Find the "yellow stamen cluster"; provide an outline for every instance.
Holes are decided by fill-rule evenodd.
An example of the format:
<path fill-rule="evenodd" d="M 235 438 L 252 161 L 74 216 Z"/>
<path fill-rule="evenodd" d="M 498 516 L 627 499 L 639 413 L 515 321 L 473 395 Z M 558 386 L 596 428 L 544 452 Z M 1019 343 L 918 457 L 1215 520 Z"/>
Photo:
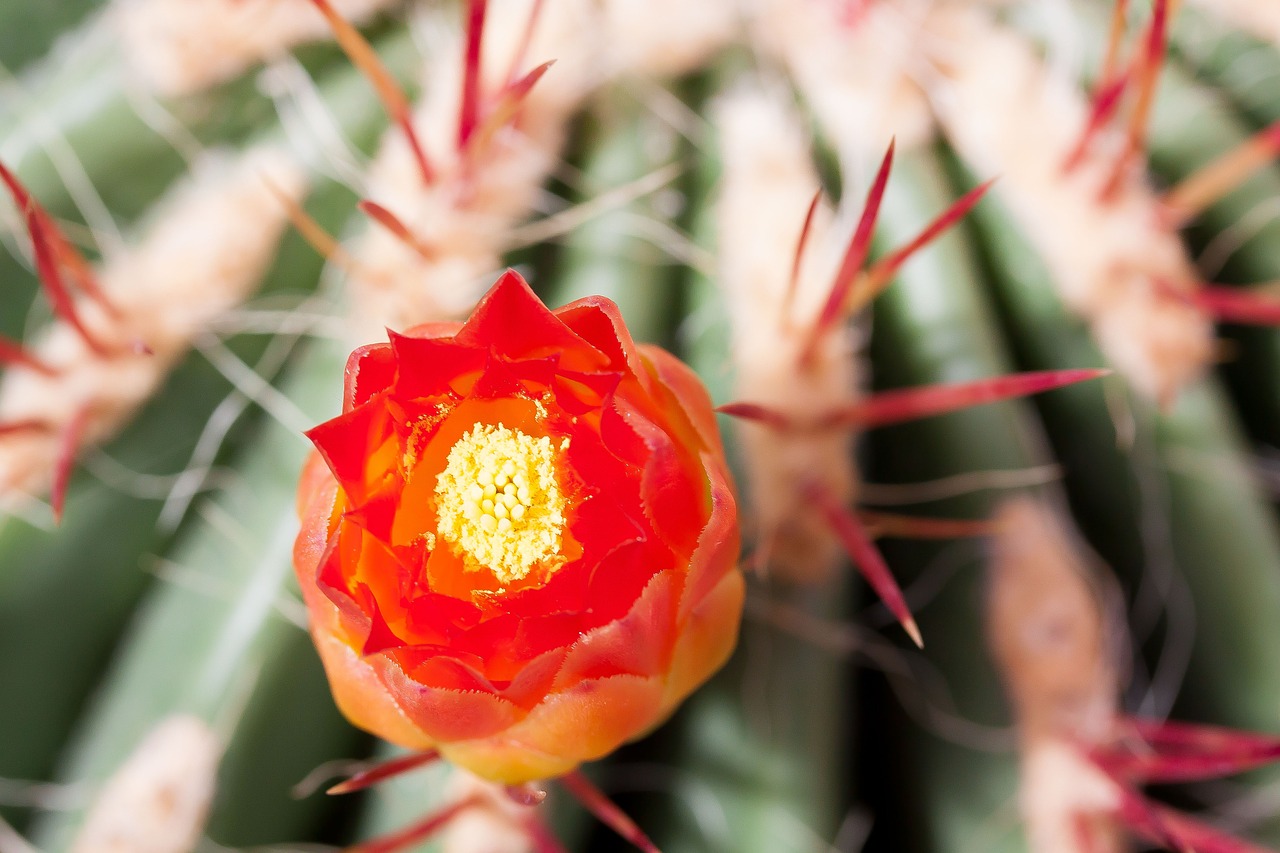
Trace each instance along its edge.
<path fill-rule="evenodd" d="M 437 528 L 440 537 L 455 545 L 478 566 L 488 567 L 504 583 L 524 578 L 538 565 L 559 554 L 564 523 L 564 499 L 556 479 L 556 448 L 549 437 L 537 438 L 502 425 L 477 424 L 451 447 L 444 470 L 439 474 L 435 491 L 438 511 Z"/>

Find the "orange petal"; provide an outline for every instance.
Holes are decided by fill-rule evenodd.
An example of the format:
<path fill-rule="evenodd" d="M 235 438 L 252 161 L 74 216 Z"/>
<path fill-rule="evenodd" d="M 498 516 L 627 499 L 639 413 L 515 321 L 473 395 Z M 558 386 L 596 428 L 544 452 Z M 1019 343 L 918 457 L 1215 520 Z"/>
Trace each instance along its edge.
<path fill-rule="evenodd" d="M 668 713 L 720 668 L 727 661 L 735 646 L 745 598 L 745 582 L 741 572 L 735 571 L 722 577 L 717 585 L 691 608 L 687 620 L 683 623 L 673 656 L 663 699 L 663 712 Z"/>
<path fill-rule="evenodd" d="M 688 618 L 691 610 L 719 584 L 726 575 L 740 573 L 737 567 L 740 550 L 740 534 L 735 495 L 726 473 L 719 470 L 721 457 L 703 453 L 702 458 L 708 470 L 712 506 L 710 515 L 701 533 L 696 547 L 690 559 L 689 573 L 680 607 L 679 618 Z"/>
<path fill-rule="evenodd" d="M 583 682 L 572 689 L 549 697 L 523 720 L 497 737 L 441 745 L 440 751 L 448 760 L 482 777 L 507 784 L 515 784 L 562 775 L 584 762 L 602 757 L 626 742 L 642 735 L 662 720 L 664 685 L 659 679 L 623 675 Z"/>
<path fill-rule="evenodd" d="M 518 273 L 509 269 L 478 304 L 473 313 L 455 337 L 460 345 L 490 349 L 508 358 L 527 359 L 558 355 L 564 368 L 570 370 L 589 371 L 609 368 L 609 359 L 572 330 L 546 307 Z"/>
<path fill-rule="evenodd" d="M 675 614 L 680 578 L 672 569 L 656 575 L 645 588 L 626 616 L 591 631 L 572 645 L 553 684 L 553 691 L 563 690 L 587 679 L 623 674 L 660 676 L 664 674 L 676 633 Z"/>
<path fill-rule="evenodd" d="M 342 640 L 337 608 L 328 601 L 318 589 L 304 584 L 303 593 L 312 620 L 311 633 L 325 670 L 335 702 L 342 713 L 352 724 L 385 740 L 411 750 L 424 750 L 436 746 L 436 741 L 399 707 L 377 673 L 358 652 Z"/>
<path fill-rule="evenodd" d="M 722 442 L 711 399 L 702 381 L 693 370 L 662 348 L 650 345 L 642 345 L 638 348 L 652 368 L 658 379 L 672 392 L 707 447 L 723 453 Z"/>
<path fill-rule="evenodd" d="M 629 372 L 644 382 L 648 378 L 639 352 L 645 348 L 637 346 L 625 325 L 619 308 L 613 301 L 601 296 L 589 296 L 571 302 L 555 310 L 554 314 L 576 334 L 609 357 L 611 366 L 616 369 L 625 364 Z"/>
<path fill-rule="evenodd" d="M 372 655 L 365 659 L 381 680 L 381 691 L 389 696 L 425 736 L 438 743 L 490 737 L 507 729 L 520 718 L 522 709 L 494 694 L 485 692 L 436 688 L 413 680 L 391 657 L 384 655 Z"/>

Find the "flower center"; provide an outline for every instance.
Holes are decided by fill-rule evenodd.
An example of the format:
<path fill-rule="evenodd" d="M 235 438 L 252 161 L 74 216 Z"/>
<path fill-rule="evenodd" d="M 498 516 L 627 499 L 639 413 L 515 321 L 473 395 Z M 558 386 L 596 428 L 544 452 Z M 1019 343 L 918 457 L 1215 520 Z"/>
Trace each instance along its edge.
<path fill-rule="evenodd" d="M 565 501 L 556 479 L 556 448 L 549 437 L 537 438 L 502 425 L 477 424 L 450 448 L 445 469 L 439 474 L 435 490 L 438 510 L 437 534 L 457 546 L 478 565 L 490 568 L 503 584 L 525 578 L 539 564 L 560 553 Z M 569 439 L 565 439 L 558 450 L 563 450 Z"/>

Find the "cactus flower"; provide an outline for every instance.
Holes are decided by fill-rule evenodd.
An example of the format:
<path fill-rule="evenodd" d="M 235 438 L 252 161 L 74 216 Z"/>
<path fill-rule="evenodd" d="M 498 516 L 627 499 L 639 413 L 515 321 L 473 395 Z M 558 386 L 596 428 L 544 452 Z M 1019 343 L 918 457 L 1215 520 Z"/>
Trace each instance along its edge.
<path fill-rule="evenodd" d="M 743 601 L 735 498 L 709 400 L 694 373 L 660 348 L 634 345 L 613 303 L 594 296 L 549 312 L 517 274 L 508 271 L 463 324 L 429 324 L 354 351 L 347 365 L 343 413 L 308 433 L 317 449 L 302 475 L 298 501 L 303 524 L 293 553 L 315 640 L 339 707 L 354 724 L 406 748 L 437 750 L 447 759 L 487 779 L 511 784 L 561 775 L 649 731 L 726 660 L 735 642 Z"/>

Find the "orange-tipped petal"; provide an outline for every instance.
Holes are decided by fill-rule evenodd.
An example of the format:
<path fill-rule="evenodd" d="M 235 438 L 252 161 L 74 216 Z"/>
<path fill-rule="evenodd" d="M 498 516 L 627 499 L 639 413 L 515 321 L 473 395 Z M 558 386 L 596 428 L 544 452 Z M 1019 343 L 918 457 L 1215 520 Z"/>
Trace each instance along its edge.
<path fill-rule="evenodd" d="M 356 773 L 346 780 L 331 787 L 325 792 L 330 795 L 341 795 L 355 792 L 377 784 L 387 779 L 398 776 L 439 760 L 440 756 L 436 750 L 429 750 L 422 752 L 398 757 L 381 763 Z"/>
<path fill-rule="evenodd" d="M 477 125 L 481 100 L 480 85 L 483 35 L 487 12 L 487 0 L 468 0 L 467 35 L 457 140 L 459 150 L 464 149 Z"/>
<path fill-rule="evenodd" d="M 481 805 L 482 799 L 478 794 L 460 800 L 439 809 L 416 824 L 374 840 L 356 845 L 345 849 L 343 853 L 399 853 L 429 839 L 442 830 L 463 811 Z"/>
<path fill-rule="evenodd" d="M 575 771 L 559 778 L 561 783 L 584 807 L 628 842 L 645 853 L 660 853 L 657 847 L 629 816 L 614 803 L 596 786 L 579 771 Z"/>
<path fill-rule="evenodd" d="M 390 210 L 368 199 L 360 201 L 357 207 L 364 213 L 416 252 L 425 260 L 430 261 L 436 257 L 436 252 L 415 234 L 394 214 Z"/>
<path fill-rule="evenodd" d="M 830 415 L 826 420 L 832 424 L 854 424 L 865 427 L 877 427 L 944 414 L 970 407 L 1043 392 L 1108 375 L 1111 371 L 1104 369 L 1069 369 L 1063 370 L 1027 372 L 960 383 L 934 385 L 887 391 L 873 395 L 842 411 Z"/>
<path fill-rule="evenodd" d="M 106 356 L 108 352 L 106 346 L 84 326 L 62 276 L 60 268 L 52 249 L 47 226 L 37 210 L 33 208 L 27 211 L 27 225 L 32 241 L 38 275 L 57 315 L 75 329 L 87 346 L 99 355 Z"/>
<path fill-rule="evenodd" d="M 1172 188 L 1163 198 L 1162 205 L 1171 226 L 1180 226 L 1193 218 L 1207 207 L 1240 185 L 1251 175 L 1274 160 L 1280 153 L 1280 121 L 1277 121 L 1239 145 L 1195 172 Z"/>
<path fill-rule="evenodd" d="M 818 484 L 812 484 L 805 488 L 805 495 L 821 513 L 843 544 L 851 560 L 918 647 L 924 647 L 921 634 L 898 585 L 884 560 L 859 519 L 833 498 L 827 490 Z"/>
<path fill-rule="evenodd" d="M 991 179 L 968 192 L 927 226 L 917 237 L 884 259 L 876 263 L 851 294 L 845 306 L 845 312 L 849 314 L 856 313 L 876 298 L 890 282 L 907 260 L 966 216 L 985 195 L 996 179 Z"/>
<path fill-rule="evenodd" d="M 425 183 L 431 183 L 434 179 L 434 172 L 413 126 L 411 110 L 407 97 L 369 43 L 354 26 L 337 13 L 328 0 L 311 0 L 328 22 L 341 49 L 370 82 L 389 117 L 400 127 L 406 137 Z"/>
<path fill-rule="evenodd" d="M 57 370 L 31 353 L 19 344 L 6 338 L 0 337 L 0 364 L 4 364 L 25 367 L 47 376 L 57 375 Z"/>
<path fill-rule="evenodd" d="M 894 158 L 896 140 L 892 140 L 881 163 L 867 197 L 861 216 L 830 289 L 827 300 L 814 324 L 801 356 L 801 364 L 809 364 L 821 338 L 845 317 L 844 306 L 858 274 L 866 260 Z"/>

